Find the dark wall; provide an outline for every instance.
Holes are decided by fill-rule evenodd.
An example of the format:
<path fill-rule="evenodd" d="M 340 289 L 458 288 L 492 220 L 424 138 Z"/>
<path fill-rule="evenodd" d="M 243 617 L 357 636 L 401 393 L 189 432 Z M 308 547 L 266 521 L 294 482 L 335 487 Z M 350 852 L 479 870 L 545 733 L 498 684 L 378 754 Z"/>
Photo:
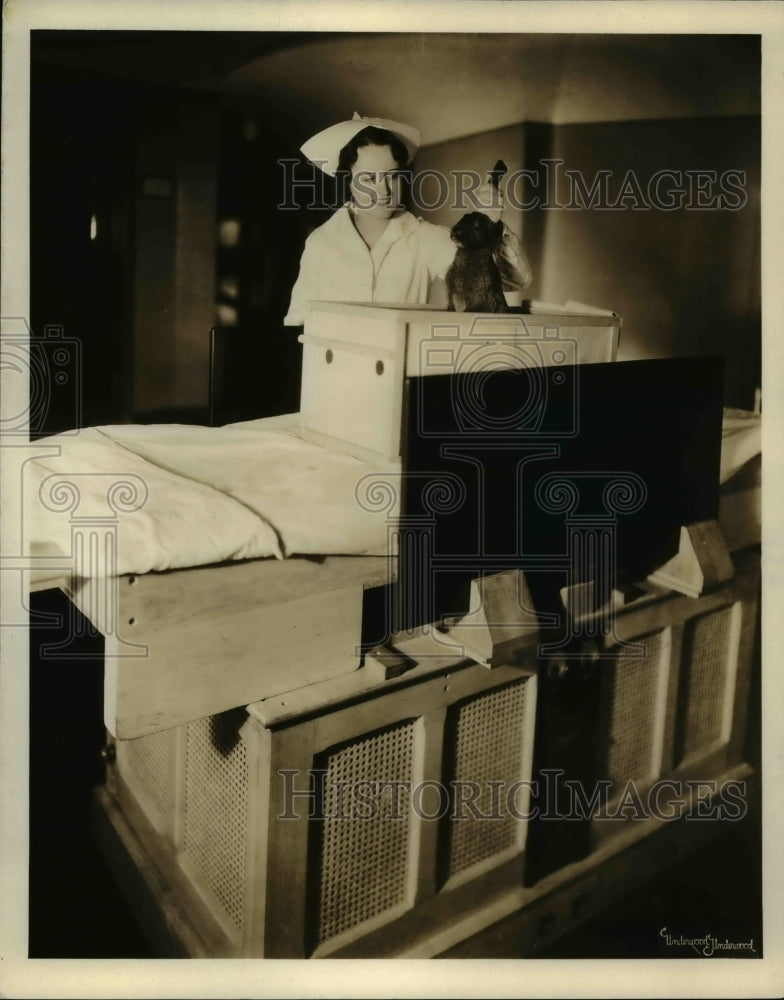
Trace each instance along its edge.
<path fill-rule="evenodd" d="M 218 242 L 216 264 L 216 320 L 226 333 L 218 342 L 221 377 L 217 398 L 216 422 L 293 412 L 299 409 L 302 346 L 296 341 L 299 330 L 283 327 L 306 236 L 311 228 L 326 220 L 331 212 L 308 211 L 307 205 L 313 197 L 308 190 L 291 192 L 287 170 L 279 161 L 303 159 L 284 137 L 259 121 L 254 114 L 225 110 L 221 117 L 217 187 Z M 299 164 L 297 177 L 309 175 L 306 166 Z"/>
<path fill-rule="evenodd" d="M 31 287 L 31 324 L 34 336 L 44 338 L 47 326 L 62 327 L 64 337 L 79 341 L 81 389 L 78 400 L 66 394 L 41 414 L 40 426 L 32 431 L 52 432 L 75 426 L 80 403 L 84 424 L 123 419 L 131 413 L 131 315 L 129 308 L 133 278 L 131 202 L 135 136 L 138 126 L 138 107 L 131 88 L 114 81 L 72 70 L 51 67 L 33 62 L 31 71 L 30 187 Z M 91 239 L 91 217 L 96 216 L 96 238 Z"/>
<path fill-rule="evenodd" d="M 216 201 L 219 101 L 213 94 L 159 88 L 154 101 L 145 102 L 137 135 L 134 179 L 135 271 L 133 311 L 134 371 L 134 413 L 142 417 L 163 410 L 205 409 L 208 402 L 209 330 L 214 320 L 215 286 Z"/>
<path fill-rule="evenodd" d="M 301 355 L 295 332 L 282 326 L 307 231 L 330 213 L 307 211 L 308 193 L 298 192 L 301 205 L 282 212 L 278 206 L 291 198 L 278 159 L 300 157 L 281 136 L 248 116 L 223 109 L 218 94 L 132 80 L 51 64 L 33 57 L 31 68 L 31 324 L 35 337 L 45 339 L 48 327 L 56 327 L 77 348 L 75 392 L 43 407 L 35 436 L 95 424 L 166 420 L 208 422 L 210 329 L 215 323 L 234 328 L 243 343 L 232 369 L 232 395 L 246 398 L 226 416 L 264 416 L 298 409 Z M 226 227 L 237 239 L 225 241 Z"/>
<path fill-rule="evenodd" d="M 76 426 L 128 421 L 162 407 L 207 409 L 209 330 L 214 320 L 215 223 L 218 99 L 212 94 L 113 78 L 109 75 L 57 66 L 33 58 L 31 65 L 31 169 L 30 173 L 31 237 L 31 325 L 35 336 L 45 338 L 47 327 L 62 327 L 63 335 L 78 344 L 80 375 L 79 405 L 51 406 L 35 432 L 51 433 Z"/>
<path fill-rule="evenodd" d="M 751 408 L 760 378 L 760 118 L 736 118 L 634 122 L 539 127 L 537 141 L 527 144 L 529 166 L 537 167 L 543 154 L 562 161 L 555 199 L 562 206 L 570 203 L 570 189 L 564 171 L 579 170 L 589 186 L 599 171 L 608 171 L 609 205 L 616 203 L 629 170 L 636 177 L 643 197 L 638 196 L 631 181 L 624 207 L 595 209 L 540 208 L 530 213 L 541 231 L 541 246 L 536 248 L 541 267 L 540 296 L 555 303 L 572 299 L 616 310 L 623 318 L 620 359 L 719 353 L 727 358 L 726 405 Z M 686 195 L 683 206 L 669 211 L 655 205 L 637 210 L 631 205 L 650 203 L 647 187 L 653 174 L 666 168 L 682 175 Z M 688 171 L 712 171 L 716 182 L 706 178 L 702 195 L 690 194 Z M 726 171 L 740 171 L 745 181 L 729 193 Z M 669 180 L 662 188 L 662 193 L 677 186 Z M 729 208 L 745 198 L 745 205 Z"/>

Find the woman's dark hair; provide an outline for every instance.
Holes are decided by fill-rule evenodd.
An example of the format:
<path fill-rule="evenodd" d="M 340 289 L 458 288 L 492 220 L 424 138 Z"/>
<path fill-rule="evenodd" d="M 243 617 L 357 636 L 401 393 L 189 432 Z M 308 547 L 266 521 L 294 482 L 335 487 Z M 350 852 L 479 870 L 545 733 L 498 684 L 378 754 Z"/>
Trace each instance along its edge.
<path fill-rule="evenodd" d="M 343 191 L 343 198 L 348 197 L 352 169 L 358 157 L 358 150 L 363 147 L 372 145 L 381 146 L 389 146 L 393 157 L 398 166 L 402 169 L 408 165 L 408 151 L 404 143 L 390 131 L 373 126 L 367 126 L 356 134 L 340 151 L 336 178 Z"/>
<path fill-rule="evenodd" d="M 404 143 L 390 131 L 373 126 L 367 126 L 356 134 L 341 150 L 339 155 L 338 172 L 350 172 L 351 168 L 356 162 L 359 148 L 371 145 L 384 146 L 389 146 L 393 157 L 400 168 L 404 168 L 408 163 L 408 152 Z"/>

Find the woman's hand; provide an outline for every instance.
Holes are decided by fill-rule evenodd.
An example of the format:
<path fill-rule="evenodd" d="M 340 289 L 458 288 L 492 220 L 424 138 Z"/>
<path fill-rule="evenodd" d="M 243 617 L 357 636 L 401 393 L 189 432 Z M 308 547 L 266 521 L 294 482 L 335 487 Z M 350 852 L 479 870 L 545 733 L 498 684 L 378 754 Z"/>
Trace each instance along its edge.
<path fill-rule="evenodd" d="M 472 210 L 484 213 L 495 222 L 500 220 L 504 206 L 504 200 L 500 189 L 487 180 L 473 191 L 465 193 L 472 204 Z"/>

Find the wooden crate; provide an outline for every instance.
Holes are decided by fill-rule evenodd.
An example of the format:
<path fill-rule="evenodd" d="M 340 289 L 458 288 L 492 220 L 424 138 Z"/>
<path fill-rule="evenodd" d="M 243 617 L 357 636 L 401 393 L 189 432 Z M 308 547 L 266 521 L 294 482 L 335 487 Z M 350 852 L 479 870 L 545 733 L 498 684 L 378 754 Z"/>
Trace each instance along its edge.
<path fill-rule="evenodd" d="M 462 777 L 508 785 L 530 781 L 537 677 L 520 665 L 491 671 L 473 664 L 429 664 L 400 682 L 375 682 L 360 672 L 300 691 L 139 739 L 114 743 L 116 758 L 101 799 L 105 813 L 137 859 L 150 886 L 157 886 L 162 922 L 177 926 L 180 944 L 187 954 L 234 957 L 312 957 L 395 954 L 477 908 L 484 900 L 521 881 L 527 825 L 513 816 L 483 823 L 468 811 L 464 819 L 437 818 L 453 803 L 441 798 L 436 786 L 449 791 Z M 400 783 L 377 793 L 367 783 Z M 486 789 L 478 805 L 485 813 L 491 808 Z M 323 774 L 323 795 L 318 789 L 316 774 Z M 517 802 L 525 810 L 524 783 Z"/>
<path fill-rule="evenodd" d="M 620 637 L 635 635 L 642 654 L 631 655 L 621 649 L 602 675 L 601 706 L 597 718 L 598 776 L 611 785 L 604 815 L 593 820 L 594 843 L 619 834 L 634 819 L 635 803 L 618 812 L 630 782 L 644 803 L 649 790 L 666 778 L 684 788 L 688 782 L 711 781 L 745 759 L 745 742 L 757 627 L 760 578 L 758 558 L 748 552 L 737 556 L 733 583 L 698 598 L 671 596 L 659 610 L 655 598 L 649 608 L 630 609 L 616 619 Z M 654 805 L 669 814 L 677 806 L 678 791 L 661 784 Z M 651 627 L 642 636 L 639 630 L 645 620 Z"/>
<path fill-rule="evenodd" d="M 652 815 L 643 821 L 586 819 L 592 847 L 583 858 L 563 857 L 553 870 L 531 883 L 524 878 L 530 839 L 525 782 L 535 774 L 534 723 L 540 679 L 557 667 L 557 658 L 541 661 L 533 638 L 512 663 L 491 669 L 463 660 L 428 660 L 390 681 L 369 667 L 239 709 L 136 740 L 118 742 L 107 786 L 100 794 L 105 827 L 135 860 L 138 891 L 156 899 L 157 920 L 185 955 L 239 957 L 403 957 L 458 953 L 474 937 L 492 946 L 493 925 L 516 915 L 523 921 L 519 947 L 529 952 L 602 908 L 618 890 L 607 872 L 656 874 L 676 849 L 682 853 L 721 823 L 668 823 Z M 616 639 L 645 645 L 643 658 L 618 654 L 600 663 L 599 680 L 605 710 L 597 714 L 592 745 L 602 765 L 597 773 L 619 789 L 632 779 L 643 794 L 660 777 L 684 783 L 687 813 L 698 807 L 686 779 L 713 782 L 715 799 L 724 781 L 751 778 L 744 742 L 759 580 L 758 555 L 739 556 L 734 581 L 696 599 L 652 588 L 618 614 Z M 448 790 L 461 780 L 521 789 L 512 813 L 502 793 L 498 819 L 486 818 L 493 810 L 485 795 L 475 801 L 482 818 L 461 809 L 462 818 L 424 819 L 411 810 L 411 797 L 402 794 L 400 816 L 393 816 L 392 799 L 366 792 L 365 800 L 379 805 L 376 815 L 353 815 L 336 790 L 364 782 L 437 783 Z M 421 812 L 435 816 L 438 802 L 423 797 Z M 557 842 L 562 831 L 548 820 L 548 837 Z M 310 777 L 323 774 L 323 797 Z M 568 734 L 554 732 L 554 744 Z"/>

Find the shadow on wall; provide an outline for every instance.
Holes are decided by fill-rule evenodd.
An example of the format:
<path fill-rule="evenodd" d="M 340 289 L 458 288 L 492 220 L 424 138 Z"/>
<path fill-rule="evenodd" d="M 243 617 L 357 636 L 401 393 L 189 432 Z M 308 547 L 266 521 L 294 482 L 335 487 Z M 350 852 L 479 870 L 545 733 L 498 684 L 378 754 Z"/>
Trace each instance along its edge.
<path fill-rule="evenodd" d="M 623 317 L 620 360 L 719 353 L 727 357 L 725 405 L 751 408 L 760 377 L 760 120 L 753 117 L 610 123 L 539 128 L 551 131 L 549 172 L 558 174 L 548 193 L 550 208 L 540 207 L 526 214 L 526 232 L 531 221 L 541 233 L 541 298 L 557 302 L 572 299 L 614 309 Z M 545 172 L 534 142 L 528 142 L 528 167 Z M 579 173 L 588 196 L 580 194 L 566 171 Z M 593 208 L 578 207 L 590 202 L 590 188 L 599 179 Z"/>

